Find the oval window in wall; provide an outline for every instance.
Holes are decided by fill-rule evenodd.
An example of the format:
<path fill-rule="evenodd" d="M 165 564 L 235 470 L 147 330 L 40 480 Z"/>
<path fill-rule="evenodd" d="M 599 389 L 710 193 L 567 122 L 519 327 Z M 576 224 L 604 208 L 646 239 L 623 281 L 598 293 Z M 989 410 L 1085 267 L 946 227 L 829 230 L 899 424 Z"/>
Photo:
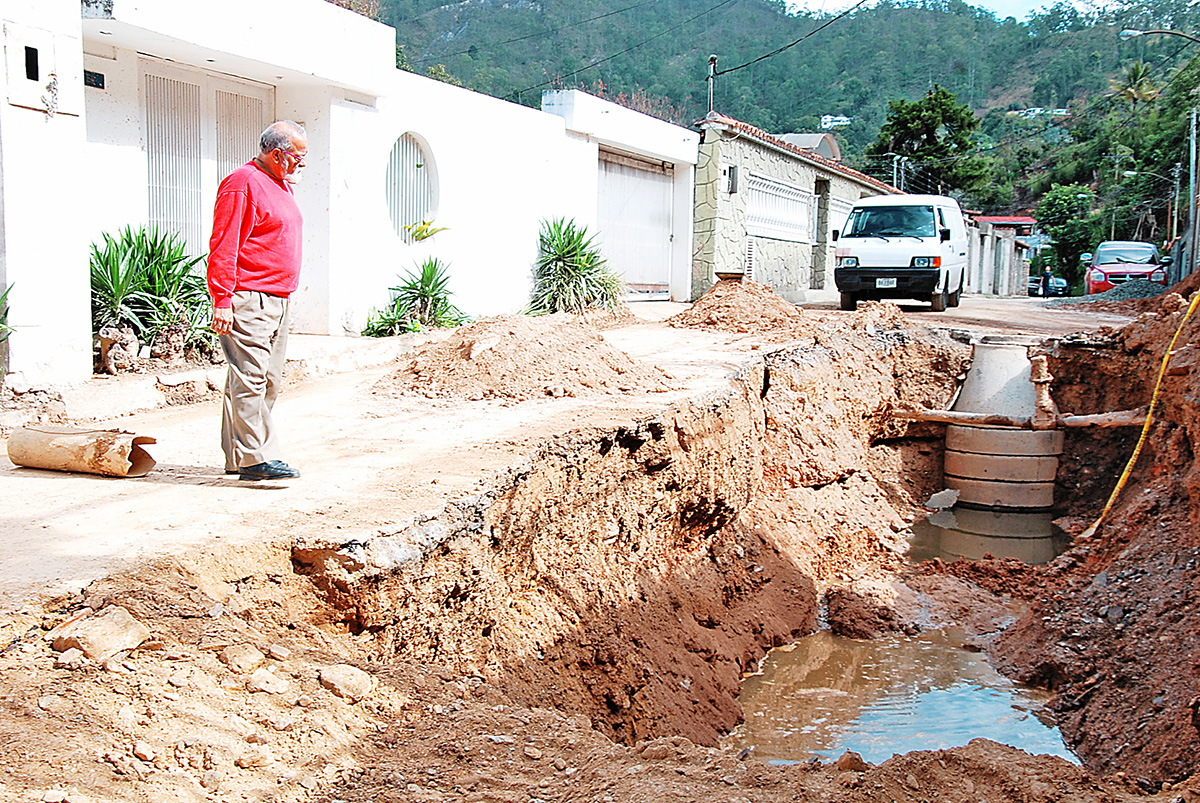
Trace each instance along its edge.
<path fill-rule="evenodd" d="M 397 140 L 390 154 L 386 178 L 387 201 L 391 220 L 398 235 L 406 242 L 411 243 L 429 236 L 437 206 L 436 172 L 430 158 L 428 146 L 416 135 L 409 131 Z"/>

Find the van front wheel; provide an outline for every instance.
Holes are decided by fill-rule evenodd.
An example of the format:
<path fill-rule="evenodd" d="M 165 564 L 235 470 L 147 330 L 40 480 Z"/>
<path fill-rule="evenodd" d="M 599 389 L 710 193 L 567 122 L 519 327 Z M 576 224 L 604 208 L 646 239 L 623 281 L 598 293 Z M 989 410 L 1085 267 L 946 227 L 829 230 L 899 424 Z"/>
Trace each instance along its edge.
<path fill-rule="evenodd" d="M 854 293 L 842 292 L 840 295 L 840 306 L 843 311 L 855 311 L 857 307 L 857 298 Z"/>
<path fill-rule="evenodd" d="M 942 312 L 946 310 L 948 303 L 948 294 L 944 288 L 942 291 L 932 293 L 930 297 L 931 310 L 935 312 Z"/>

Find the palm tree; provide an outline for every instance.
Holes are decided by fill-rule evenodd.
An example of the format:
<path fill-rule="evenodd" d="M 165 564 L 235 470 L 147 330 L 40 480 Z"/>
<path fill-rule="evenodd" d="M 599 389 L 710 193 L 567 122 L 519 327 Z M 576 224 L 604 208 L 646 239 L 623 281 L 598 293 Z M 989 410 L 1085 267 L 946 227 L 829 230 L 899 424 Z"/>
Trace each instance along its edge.
<path fill-rule="evenodd" d="M 1130 103 L 1132 113 L 1136 113 L 1138 102 L 1151 103 L 1159 96 L 1159 88 L 1152 80 L 1150 66 L 1143 61 L 1137 60 L 1125 67 L 1118 78 L 1110 79 L 1110 88 L 1114 96 Z"/>

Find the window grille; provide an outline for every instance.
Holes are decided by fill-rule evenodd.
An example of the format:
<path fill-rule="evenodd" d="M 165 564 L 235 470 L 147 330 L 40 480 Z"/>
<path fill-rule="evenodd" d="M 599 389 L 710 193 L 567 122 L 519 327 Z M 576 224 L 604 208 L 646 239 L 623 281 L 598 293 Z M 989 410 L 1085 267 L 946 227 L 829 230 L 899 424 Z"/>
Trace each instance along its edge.
<path fill-rule="evenodd" d="M 433 170 L 428 154 L 416 136 L 407 132 L 397 140 L 391 152 L 387 168 L 386 185 L 388 208 L 395 231 L 408 243 L 414 242 L 413 228 L 423 222 L 431 222 L 435 213 Z"/>
<path fill-rule="evenodd" d="M 756 239 L 752 236 L 747 238 L 744 271 L 744 278 L 751 281 L 756 281 Z"/>
<path fill-rule="evenodd" d="M 201 171 L 202 131 L 201 86 L 157 75 L 147 74 L 145 103 L 149 190 L 149 222 L 161 231 L 176 232 L 182 236 L 190 253 L 206 253 L 208 248 L 203 235 L 205 214 Z"/>
<path fill-rule="evenodd" d="M 812 242 L 814 197 L 812 193 L 792 184 L 757 174 L 751 173 L 748 178 L 747 189 L 746 225 L 749 235 L 799 242 Z"/>
<path fill-rule="evenodd" d="M 829 214 L 830 238 L 832 230 L 844 231 L 845 226 L 849 216 L 854 207 L 854 202 L 832 197 L 829 200 Z"/>
<path fill-rule="evenodd" d="M 232 92 L 216 90 L 216 136 L 218 175 L 222 179 L 252 159 L 259 152 L 259 139 L 262 132 L 271 121 L 266 118 L 265 105 L 262 99 Z"/>

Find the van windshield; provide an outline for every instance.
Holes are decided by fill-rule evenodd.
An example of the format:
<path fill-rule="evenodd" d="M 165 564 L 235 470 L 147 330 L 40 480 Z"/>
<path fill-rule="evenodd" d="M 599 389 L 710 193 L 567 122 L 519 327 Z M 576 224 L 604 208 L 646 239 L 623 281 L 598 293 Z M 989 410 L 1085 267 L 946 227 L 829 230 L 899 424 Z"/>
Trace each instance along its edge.
<path fill-rule="evenodd" d="M 893 236 L 933 237 L 936 232 L 933 206 L 879 206 L 877 207 L 861 207 L 854 209 L 849 218 L 844 236 L 854 237 Z"/>

